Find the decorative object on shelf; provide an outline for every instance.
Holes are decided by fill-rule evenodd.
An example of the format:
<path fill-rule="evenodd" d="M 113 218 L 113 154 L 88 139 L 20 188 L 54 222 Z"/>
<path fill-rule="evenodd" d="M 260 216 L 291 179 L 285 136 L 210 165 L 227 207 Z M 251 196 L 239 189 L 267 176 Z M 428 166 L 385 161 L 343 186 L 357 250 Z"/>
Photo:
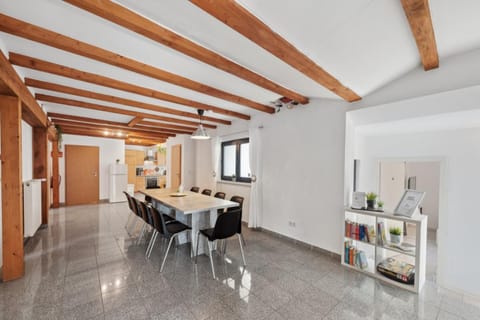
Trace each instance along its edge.
<path fill-rule="evenodd" d="M 367 204 L 367 209 L 375 209 L 376 200 L 377 196 L 377 194 L 373 192 L 370 192 L 366 194 Z"/>
<path fill-rule="evenodd" d="M 378 209 L 384 210 L 383 209 L 384 205 L 384 201 L 380 200 L 378 201 L 377 202 Z"/>
<path fill-rule="evenodd" d="M 405 191 L 399 203 L 394 211 L 394 214 L 402 216 L 411 217 L 414 215 L 418 207 L 422 201 L 425 195 L 425 192 L 423 192 L 412 190 L 405 190 Z"/>
<path fill-rule="evenodd" d="M 235 182 L 236 180 L 236 175 L 234 174 L 232 174 L 231 178 L 232 176 L 232 182 Z"/>
<path fill-rule="evenodd" d="M 198 127 L 193 133 L 191 137 L 192 139 L 201 140 L 206 140 L 210 139 L 210 137 L 206 131 L 202 124 L 202 117 L 204 113 L 204 110 L 200 109 L 198 109 L 197 112 L 198 113 L 200 122 Z"/>
<path fill-rule="evenodd" d="M 365 205 L 366 193 L 364 192 L 353 192 L 352 197 L 352 203 L 351 207 L 354 209 L 365 209 Z"/>
<path fill-rule="evenodd" d="M 402 236 L 402 231 L 400 227 L 392 227 L 390 228 L 389 229 L 390 237 L 390 241 L 395 244 L 400 244 L 402 240 L 401 238 Z"/>

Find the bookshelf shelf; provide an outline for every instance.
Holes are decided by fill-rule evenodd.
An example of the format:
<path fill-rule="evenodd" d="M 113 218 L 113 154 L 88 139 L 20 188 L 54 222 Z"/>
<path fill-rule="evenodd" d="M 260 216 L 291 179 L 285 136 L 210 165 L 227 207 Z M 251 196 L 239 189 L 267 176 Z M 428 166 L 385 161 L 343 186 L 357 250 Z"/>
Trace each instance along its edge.
<path fill-rule="evenodd" d="M 350 209 L 345 209 L 344 244 L 347 248 L 342 251 L 342 259 L 341 264 L 347 268 L 352 269 L 393 285 L 416 293 L 420 292 L 425 282 L 426 260 L 427 216 L 418 215 L 411 218 L 399 216 L 394 216 L 393 213 Z M 415 277 L 414 284 L 409 284 L 398 282 L 387 277 L 380 273 L 377 269 L 378 264 L 388 258 L 393 258 L 398 261 L 415 266 Z M 401 245 L 405 249 L 392 247 L 393 244 L 389 241 L 388 226 L 408 225 L 409 235 Z M 374 227 L 374 234 L 369 233 L 369 237 L 370 241 L 360 240 L 358 235 L 364 236 L 372 224 Z M 367 261 L 367 266 L 363 269 L 359 267 L 361 261 L 365 262 L 365 256 Z M 364 229 L 360 233 L 354 228 L 358 225 L 362 225 Z M 378 230 L 379 223 L 385 232 L 379 233 Z M 365 225 L 367 225 L 367 231 L 365 231 Z M 356 262 L 350 264 L 353 259 Z M 349 254 L 353 251 L 353 255 Z M 363 244 L 367 245 L 362 247 Z"/>

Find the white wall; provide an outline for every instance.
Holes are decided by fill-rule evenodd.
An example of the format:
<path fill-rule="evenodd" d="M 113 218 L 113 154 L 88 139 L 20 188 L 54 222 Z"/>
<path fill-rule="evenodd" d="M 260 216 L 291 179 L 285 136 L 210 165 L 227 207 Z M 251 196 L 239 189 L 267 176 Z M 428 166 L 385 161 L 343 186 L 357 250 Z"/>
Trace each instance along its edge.
<path fill-rule="evenodd" d="M 477 200 L 478 194 L 478 181 L 480 181 L 480 172 L 477 167 L 480 162 L 480 128 L 443 131 L 394 135 L 370 136 L 366 138 L 368 142 L 363 142 L 363 148 L 355 155 L 362 160 L 360 183 L 362 189 L 374 187 L 378 180 L 375 174 L 378 160 L 392 158 L 414 161 L 418 159 L 437 160 L 443 159 L 445 164 L 441 178 L 441 186 L 446 189 L 440 192 L 441 202 L 438 237 L 439 242 L 438 263 L 438 280 L 441 285 L 449 288 L 480 295 L 480 281 L 477 276 L 480 257 L 471 253 L 479 251 L 476 241 L 480 219 Z"/>
<path fill-rule="evenodd" d="M 438 229 L 439 197 L 440 171 L 440 162 L 432 162 L 428 161 L 422 162 L 409 162 L 406 163 L 406 169 L 407 177 L 414 176 L 416 177 L 416 190 L 427 192 L 421 205 L 423 214 L 428 216 L 428 229 Z"/>
<path fill-rule="evenodd" d="M 22 120 L 22 181 L 27 181 L 33 179 L 33 128 L 28 124 Z"/>
<path fill-rule="evenodd" d="M 107 199 L 109 198 L 109 165 L 115 163 L 116 159 L 120 159 L 120 163 L 124 163 L 125 155 L 125 145 L 123 140 L 117 139 L 99 138 L 64 134 L 63 136 L 62 149 L 63 152 L 65 150 L 64 145 L 71 145 L 96 146 L 99 148 L 99 193 L 100 200 Z M 65 203 L 65 154 L 64 157 L 60 158 L 59 165 L 59 169 L 62 180 L 60 186 L 60 202 Z"/>

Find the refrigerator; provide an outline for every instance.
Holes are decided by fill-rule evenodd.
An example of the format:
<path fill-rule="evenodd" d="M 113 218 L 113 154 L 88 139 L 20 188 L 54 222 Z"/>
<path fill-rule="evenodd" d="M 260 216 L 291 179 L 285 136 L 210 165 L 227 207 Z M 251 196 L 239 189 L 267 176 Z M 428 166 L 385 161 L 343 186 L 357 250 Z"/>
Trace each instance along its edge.
<path fill-rule="evenodd" d="M 113 203 L 116 202 L 122 202 L 127 201 L 126 197 L 123 191 L 127 191 L 128 175 L 128 166 L 125 164 L 110 164 L 110 193 L 109 202 Z"/>

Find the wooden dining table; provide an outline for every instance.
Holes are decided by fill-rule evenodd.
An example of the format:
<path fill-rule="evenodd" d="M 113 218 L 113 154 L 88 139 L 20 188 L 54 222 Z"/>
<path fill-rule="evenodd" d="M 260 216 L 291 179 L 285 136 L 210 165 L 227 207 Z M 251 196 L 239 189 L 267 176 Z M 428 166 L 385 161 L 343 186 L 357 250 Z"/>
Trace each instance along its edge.
<path fill-rule="evenodd" d="M 152 204 L 159 210 L 165 213 L 165 209 L 161 206 L 166 207 L 175 211 L 175 219 L 192 227 L 192 234 L 191 238 L 186 235 L 179 236 L 178 240 L 180 244 L 188 242 L 192 242 L 192 247 L 196 249 L 196 235 L 199 230 L 214 227 L 217 217 L 217 210 L 227 208 L 239 206 L 238 203 L 209 196 L 193 192 L 187 191 L 180 193 L 175 189 L 169 188 L 161 189 L 147 189 L 139 190 L 139 192 L 152 199 Z M 204 237 L 200 237 L 198 254 L 208 253 L 206 241 Z M 195 254 L 195 250 L 193 250 L 192 255 Z"/>

